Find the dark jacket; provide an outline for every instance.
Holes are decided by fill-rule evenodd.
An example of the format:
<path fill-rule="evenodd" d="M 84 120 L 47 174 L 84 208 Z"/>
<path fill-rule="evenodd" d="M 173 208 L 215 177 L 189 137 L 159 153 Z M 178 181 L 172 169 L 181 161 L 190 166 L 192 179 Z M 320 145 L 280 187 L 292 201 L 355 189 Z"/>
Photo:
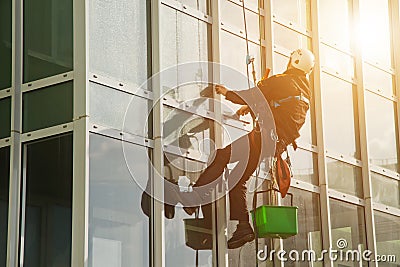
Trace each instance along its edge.
<path fill-rule="evenodd" d="M 300 136 L 299 131 L 305 122 L 307 112 L 309 108 L 309 104 L 304 101 L 289 98 L 289 100 L 282 103 L 277 107 L 271 103 L 274 101 L 278 101 L 293 96 L 297 96 L 301 95 L 309 100 L 311 99 L 310 83 L 303 72 L 296 69 L 290 69 L 281 74 L 275 75 L 259 83 L 259 88 L 270 106 L 275 122 L 278 139 L 282 141 L 287 145 L 291 144 Z M 226 95 L 226 99 L 234 103 L 251 106 L 253 103 L 247 103 L 237 94 L 233 91 L 228 91 Z M 251 90 L 257 90 L 257 88 L 252 88 Z"/>

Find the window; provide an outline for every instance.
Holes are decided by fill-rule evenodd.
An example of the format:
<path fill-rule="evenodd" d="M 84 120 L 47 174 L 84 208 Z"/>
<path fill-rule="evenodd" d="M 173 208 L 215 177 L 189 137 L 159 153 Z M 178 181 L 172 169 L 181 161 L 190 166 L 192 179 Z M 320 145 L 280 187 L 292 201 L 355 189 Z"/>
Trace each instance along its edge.
<path fill-rule="evenodd" d="M 320 184 L 319 183 L 317 167 L 317 154 L 298 148 L 295 152 L 292 146 L 288 146 L 288 150 L 292 165 L 293 178 L 316 185 Z"/>
<path fill-rule="evenodd" d="M 71 246 L 72 224 L 72 176 L 73 169 L 72 134 L 67 134 L 61 136 L 53 137 L 25 144 L 24 147 L 24 159 L 23 164 L 24 168 L 22 188 L 23 195 L 22 198 L 22 210 L 25 220 L 21 222 L 21 236 L 24 246 L 22 248 L 24 266 L 28 267 L 33 266 L 57 266 L 66 267 L 71 265 Z"/>
<path fill-rule="evenodd" d="M 301 26 L 310 30 L 311 26 L 311 20 L 310 11 L 311 7 L 310 4 L 311 0 L 273 0 L 273 12 L 278 18 L 282 18 L 288 20 Z"/>
<path fill-rule="evenodd" d="M 351 0 L 325 0 L 319 2 L 320 14 L 319 13 L 320 23 L 320 33 L 323 41 L 327 42 L 330 44 L 336 45 L 346 50 L 350 50 L 351 19 L 350 15 L 352 2 Z"/>
<path fill-rule="evenodd" d="M 353 90 L 353 85 L 349 83 L 334 77 L 327 74 L 323 73 L 321 78 L 323 103 L 323 109 L 326 144 L 328 151 L 333 151 L 345 154 L 349 156 L 359 158 L 359 154 L 356 136 L 356 123 Z M 338 134 L 340 131 L 340 138 L 338 138 Z"/>
<path fill-rule="evenodd" d="M 373 172 L 371 172 L 371 180 L 373 200 L 376 202 L 386 205 L 395 207 L 400 209 L 400 181 L 395 179 L 390 178 Z"/>
<path fill-rule="evenodd" d="M 10 147 L 4 147 L 0 149 L 0 232 L 2 233 L 0 236 L 0 266 L 6 266 L 7 250 L 7 244 L 8 222 L 8 217 L 9 195 L 9 191 L 10 169 Z"/>
<path fill-rule="evenodd" d="M 397 141 L 398 133 L 396 128 L 395 113 L 395 103 L 382 97 L 367 91 L 366 94 L 366 117 L 367 123 L 368 143 L 371 163 L 397 172 L 399 167 L 398 160 L 398 146 Z"/>
<path fill-rule="evenodd" d="M 24 1 L 24 34 L 23 38 L 24 42 L 23 47 L 23 82 L 25 83 L 73 70 L 73 29 L 72 0 L 40 0 L 38 1 Z"/>
<path fill-rule="evenodd" d="M 363 70 L 364 74 L 363 74 L 365 86 L 365 88 L 390 96 L 392 96 L 394 93 L 393 78 L 392 74 L 389 73 L 375 67 L 369 64 L 365 63 L 363 66 Z"/>
<path fill-rule="evenodd" d="M 89 67 L 90 71 L 97 74 L 111 77 L 119 81 L 127 82 L 131 83 L 135 86 L 140 86 L 147 78 L 151 64 L 148 63 L 150 59 L 148 52 L 148 27 L 150 27 L 150 18 L 148 17 L 147 6 L 148 1 L 133 1 L 125 0 L 113 1 L 95 0 L 89 2 L 89 58 L 90 56 Z"/>
<path fill-rule="evenodd" d="M 363 194 L 362 177 L 361 168 L 342 162 L 333 159 L 327 158 L 327 170 L 328 174 L 329 186 L 331 188 L 341 192 L 350 194 L 362 198 Z"/>
<path fill-rule="evenodd" d="M 357 250 L 360 244 L 363 250 L 367 249 L 366 246 L 365 225 L 364 212 L 364 208 L 362 207 L 350 204 L 336 200 L 330 199 L 330 204 L 332 235 L 332 248 L 336 250 L 338 249 L 337 243 L 339 239 L 343 239 L 347 241 L 347 246 L 341 251 L 353 250 Z M 337 267 L 344 266 L 348 266 L 349 262 L 343 261 L 338 260 L 334 262 L 334 266 Z"/>
<path fill-rule="evenodd" d="M 106 126 L 126 132 L 145 137 L 149 137 L 149 125 L 151 125 L 150 109 L 151 107 L 150 101 L 144 98 L 136 96 L 95 83 L 89 83 L 89 106 L 90 122 Z"/>
<path fill-rule="evenodd" d="M 0 99 L 0 139 L 8 137 L 11 135 L 11 97 L 6 98 Z"/>
<path fill-rule="evenodd" d="M 147 148 L 140 146 L 122 142 L 118 140 L 90 133 L 89 194 L 89 250 L 88 265 L 93 267 L 104 266 L 149 266 L 149 220 L 141 209 L 141 196 L 147 181 L 150 177 Z"/>
<path fill-rule="evenodd" d="M 28 92 L 23 94 L 23 132 L 27 132 L 49 127 L 64 123 L 71 122 L 73 118 L 73 82 L 71 81 L 50 86 L 40 89 Z"/>
<path fill-rule="evenodd" d="M 391 215 L 376 211 L 374 211 L 375 224 L 375 228 L 377 247 L 377 255 L 394 255 L 396 258 L 395 262 L 387 263 L 379 263 L 379 266 L 400 266 L 400 234 L 398 230 L 400 227 L 400 221 L 398 216 Z"/>
<path fill-rule="evenodd" d="M 0 90 L 11 87 L 12 65 L 12 1 L 10 0 L 0 1 L 0 63 Z"/>

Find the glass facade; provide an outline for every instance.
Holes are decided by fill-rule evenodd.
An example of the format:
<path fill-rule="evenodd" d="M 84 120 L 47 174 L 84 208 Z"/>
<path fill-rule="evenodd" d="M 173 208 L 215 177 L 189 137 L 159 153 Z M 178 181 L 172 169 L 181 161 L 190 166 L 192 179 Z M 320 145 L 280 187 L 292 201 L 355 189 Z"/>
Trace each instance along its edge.
<path fill-rule="evenodd" d="M 291 51 L 300 47 L 310 49 L 316 55 L 316 68 L 309 76 L 312 96 L 308 113 L 297 142 L 299 148 L 288 147 L 293 175 L 289 192 L 293 194 L 293 205 L 297 207 L 298 234 L 285 239 L 259 238 L 258 249 L 293 251 L 313 250 L 317 258 L 328 248 L 350 252 L 354 250 L 369 250 L 386 257 L 387 262 L 350 262 L 343 259 L 316 261 L 282 260 L 276 254 L 269 260 L 258 260 L 259 266 L 394 266 L 400 265 L 399 221 L 400 217 L 399 117 L 400 55 L 400 3 L 390 0 L 176 0 L 142 1 L 136 0 L 104 1 L 40 0 L 34 1 L 0 0 L 0 233 L 0 266 L 169 266 L 253 266 L 257 263 L 254 240 L 237 249 L 228 249 L 228 242 L 239 222 L 230 219 L 236 204 L 229 201 L 223 184 L 212 189 L 208 195 L 222 197 L 192 215 L 183 207 L 185 200 L 182 196 L 191 190 L 215 150 L 248 133 L 252 129 L 251 116 L 239 117 L 234 114 L 241 106 L 215 97 L 209 85 L 219 83 L 232 90 L 243 90 L 253 85 L 252 65 L 245 62 L 253 57 L 256 80 L 260 80 L 266 69 L 271 68 L 271 75 L 281 74 L 286 70 Z M 247 182 L 246 205 L 249 211 L 253 209 L 254 191 L 272 185 L 267 162 L 262 162 L 261 167 Z M 274 205 L 291 206 L 290 198 L 272 200 Z M 269 197 L 258 197 L 259 205 L 271 203 Z M 226 175 L 236 164 L 229 164 Z"/>

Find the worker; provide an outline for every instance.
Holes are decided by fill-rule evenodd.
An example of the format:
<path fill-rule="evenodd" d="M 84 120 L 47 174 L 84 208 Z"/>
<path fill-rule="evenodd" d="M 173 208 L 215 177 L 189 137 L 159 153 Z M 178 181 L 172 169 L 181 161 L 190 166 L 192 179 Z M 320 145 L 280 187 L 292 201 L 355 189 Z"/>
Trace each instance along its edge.
<path fill-rule="evenodd" d="M 249 215 L 246 200 L 247 182 L 260 163 L 262 156 L 262 139 L 271 133 L 263 133 L 263 125 L 257 120 L 263 115 L 259 113 L 261 104 L 264 108 L 269 105 L 275 124 L 277 137 L 275 155 L 280 155 L 290 143 L 296 148 L 295 140 L 300 136 L 299 131 L 305 121 L 311 96 L 310 85 L 308 77 L 314 66 L 314 56 L 312 52 L 306 49 L 298 49 L 292 52 L 285 72 L 260 81 L 257 87 L 246 90 L 232 91 L 221 85 L 215 85 L 216 93 L 225 96 L 226 100 L 243 105 L 237 112 L 238 115 L 244 115 L 250 112 L 255 122 L 253 130 L 222 149 L 217 149 L 211 163 L 201 174 L 193 187 L 194 193 L 205 192 L 199 189 L 216 181 L 222 174 L 228 163 L 239 162 L 231 172 L 228 179 L 229 189 L 230 211 L 230 219 L 239 221 L 236 230 L 228 241 L 228 249 L 238 248 L 255 239 L 253 230 L 249 222 Z M 185 212 L 191 214 L 196 210 L 186 206 Z M 230 180 L 236 178 L 236 182 L 232 184 Z M 241 169 L 239 172 L 234 169 Z M 257 94 L 262 96 L 257 98 Z"/>

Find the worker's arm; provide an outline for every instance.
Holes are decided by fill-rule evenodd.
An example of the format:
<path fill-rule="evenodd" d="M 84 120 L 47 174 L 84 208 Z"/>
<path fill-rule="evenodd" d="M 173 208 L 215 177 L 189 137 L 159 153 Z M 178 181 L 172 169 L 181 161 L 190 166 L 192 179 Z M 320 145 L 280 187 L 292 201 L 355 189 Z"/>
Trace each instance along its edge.
<path fill-rule="evenodd" d="M 243 116 L 249 113 L 250 112 L 250 108 L 246 105 L 243 105 L 241 108 L 236 111 L 236 114 L 240 116 Z"/>
<path fill-rule="evenodd" d="M 246 101 L 242 98 L 247 98 L 245 97 L 240 97 L 243 96 L 251 96 L 252 94 L 252 90 L 254 90 L 254 88 L 249 89 L 245 90 L 237 91 L 231 91 L 229 90 L 225 87 L 221 85 L 216 85 L 215 88 L 217 94 L 219 94 L 224 95 L 226 99 L 236 104 L 245 105 L 247 105 Z M 249 98 L 245 100 L 250 100 L 250 98 Z"/>

